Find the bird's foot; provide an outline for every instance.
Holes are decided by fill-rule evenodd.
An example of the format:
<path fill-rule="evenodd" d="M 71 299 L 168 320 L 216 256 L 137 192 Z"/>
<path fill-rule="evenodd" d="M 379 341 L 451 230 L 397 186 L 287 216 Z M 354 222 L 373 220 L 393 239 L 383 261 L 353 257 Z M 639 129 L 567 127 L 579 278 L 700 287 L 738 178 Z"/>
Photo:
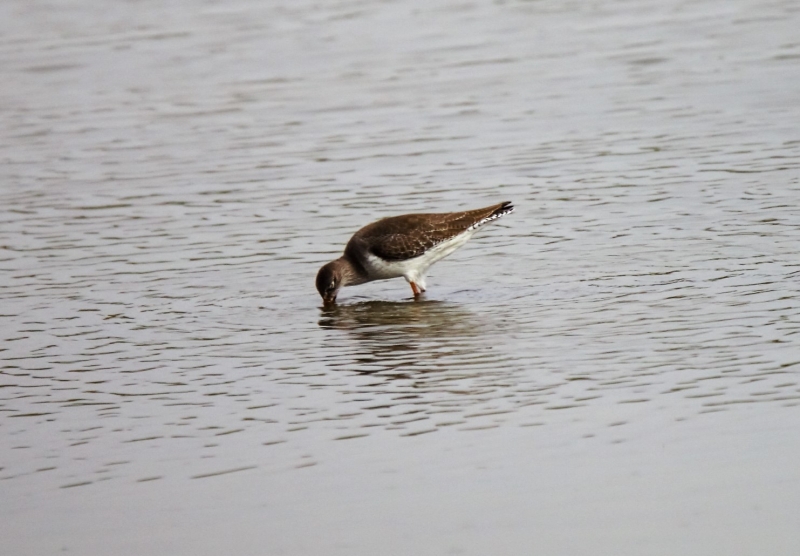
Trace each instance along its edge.
<path fill-rule="evenodd" d="M 421 288 L 419 285 L 414 282 L 410 282 L 410 283 L 414 297 L 417 298 L 423 293 L 425 292 L 425 289 Z"/>

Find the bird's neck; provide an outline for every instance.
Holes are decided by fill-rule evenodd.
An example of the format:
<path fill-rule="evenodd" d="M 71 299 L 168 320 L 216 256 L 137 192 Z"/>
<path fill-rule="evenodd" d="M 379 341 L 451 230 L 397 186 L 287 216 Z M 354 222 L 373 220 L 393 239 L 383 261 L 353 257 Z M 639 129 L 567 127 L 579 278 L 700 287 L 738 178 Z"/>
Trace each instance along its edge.
<path fill-rule="evenodd" d="M 346 255 L 345 255 L 336 260 L 337 266 L 342 277 L 342 286 L 350 286 L 362 284 L 369 281 L 367 273 L 361 266 Z"/>

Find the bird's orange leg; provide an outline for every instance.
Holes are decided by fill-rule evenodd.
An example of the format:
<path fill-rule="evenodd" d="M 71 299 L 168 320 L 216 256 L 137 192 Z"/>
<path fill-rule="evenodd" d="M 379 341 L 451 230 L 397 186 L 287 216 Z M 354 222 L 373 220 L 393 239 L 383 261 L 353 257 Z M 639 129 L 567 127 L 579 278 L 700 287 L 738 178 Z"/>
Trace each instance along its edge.
<path fill-rule="evenodd" d="M 425 291 L 419 288 L 415 282 L 410 282 L 411 287 L 415 298 L 421 295 L 422 291 Z"/>

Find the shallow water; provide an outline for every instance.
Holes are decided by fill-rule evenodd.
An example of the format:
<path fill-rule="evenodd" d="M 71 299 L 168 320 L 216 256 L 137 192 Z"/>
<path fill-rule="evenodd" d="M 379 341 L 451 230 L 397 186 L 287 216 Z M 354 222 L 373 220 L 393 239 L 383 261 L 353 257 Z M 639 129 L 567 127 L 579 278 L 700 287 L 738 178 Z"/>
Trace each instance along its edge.
<path fill-rule="evenodd" d="M 269 3 L 244 0 L 119 3 L 101 10 L 86 1 L 31 3 L 13 0 L 0 5 L 0 273 L 0 533 L 10 554 L 443 554 L 794 555 L 800 545 L 800 434 L 800 215 L 800 39 L 800 9 L 790 1 L 613 2 L 601 5 L 551 1 L 478 3 L 357 1 Z M 355 229 L 384 215 L 478 207 L 512 199 L 518 210 L 479 233 L 468 245 L 430 270 L 426 298 L 415 302 L 402 279 L 343 289 L 335 309 L 323 309 L 313 283 L 318 266 L 335 257 Z"/>

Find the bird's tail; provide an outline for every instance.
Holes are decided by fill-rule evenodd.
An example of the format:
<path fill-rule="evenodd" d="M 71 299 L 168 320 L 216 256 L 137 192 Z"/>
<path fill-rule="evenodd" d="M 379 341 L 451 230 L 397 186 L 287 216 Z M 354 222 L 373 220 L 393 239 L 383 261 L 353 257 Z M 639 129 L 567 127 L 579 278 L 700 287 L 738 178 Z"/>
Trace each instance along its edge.
<path fill-rule="evenodd" d="M 515 207 L 513 205 L 511 201 L 505 201 L 495 208 L 489 218 L 498 218 L 507 214 L 513 212 Z"/>
<path fill-rule="evenodd" d="M 514 207 L 511 202 L 507 201 L 497 205 L 480 209 L 474 211 L 470 211 L 464 214 L 474 220 L 468 228 L 469 231 L 480 227 L 494 220 L 514 211 Z"/>

